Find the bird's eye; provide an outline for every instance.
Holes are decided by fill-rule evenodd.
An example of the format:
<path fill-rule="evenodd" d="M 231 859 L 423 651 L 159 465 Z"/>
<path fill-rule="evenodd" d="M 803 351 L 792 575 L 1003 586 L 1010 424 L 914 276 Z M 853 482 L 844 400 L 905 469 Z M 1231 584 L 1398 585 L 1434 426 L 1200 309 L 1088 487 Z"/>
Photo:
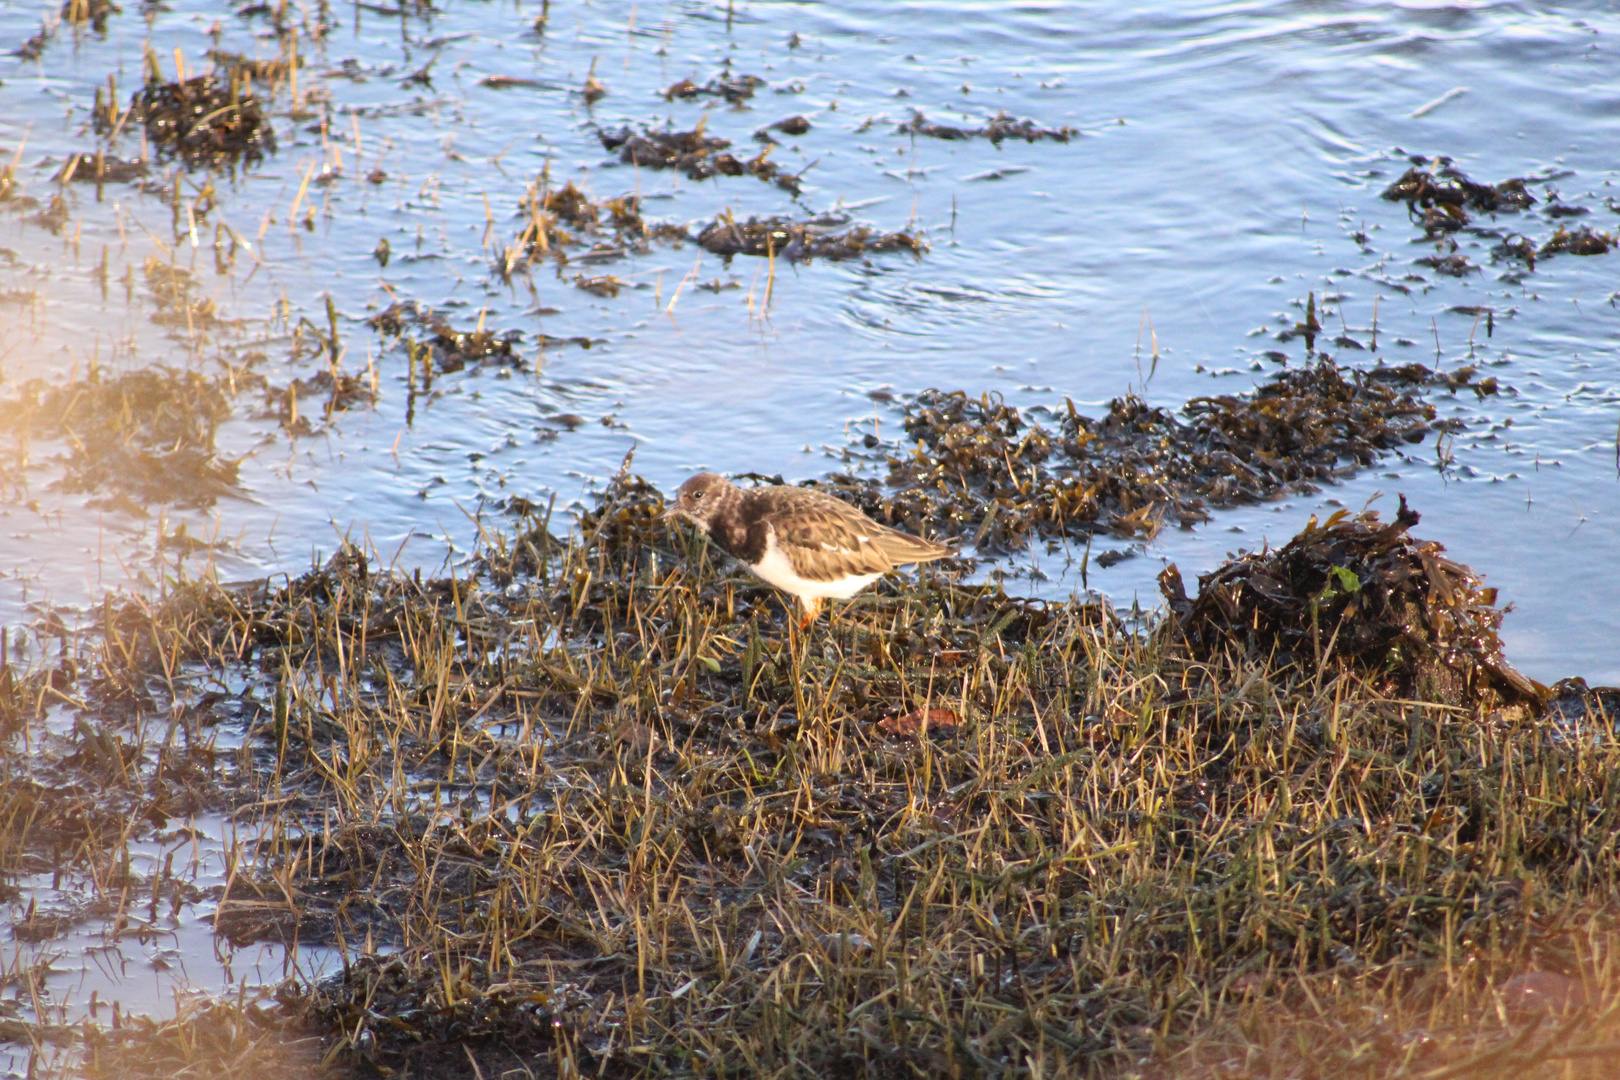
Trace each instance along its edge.
<path fill-rule="evenodd" d="M 693 501 L 699 500 L 704 497 L 705 492 L 701 491 L 697 491 L 692 494 Z"/>

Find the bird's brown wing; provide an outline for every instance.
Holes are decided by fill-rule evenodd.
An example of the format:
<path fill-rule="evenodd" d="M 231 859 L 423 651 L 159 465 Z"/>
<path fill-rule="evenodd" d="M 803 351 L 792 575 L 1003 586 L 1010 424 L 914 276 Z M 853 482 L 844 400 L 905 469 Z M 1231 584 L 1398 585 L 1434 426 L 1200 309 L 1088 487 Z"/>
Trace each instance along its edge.
<path fill-rule="evenodd" d="M 879 527 L 873 523 L 862 529 L 862 523 L 846 514 L 820 506 L 800 505 L 778 512 L 772 519 L 777 545 L 801 577 L 811 581 L 835 581 L 846 577 L 882 573 L 893 568 L 894 563 L 874 540 Z"/>
<path fill-rule="evenodd" d="M 901 564 L 934 560 L 954 553 L 949 547 L 903 533 L 877 523 L 851 505 L 818 492 L 805 491 L 810 498 L 796 499 L 779 509 L 773 519 L 777 542 L 802 577 L 817 581 L 833 581 L 843 577 L 885 572 Z"/>

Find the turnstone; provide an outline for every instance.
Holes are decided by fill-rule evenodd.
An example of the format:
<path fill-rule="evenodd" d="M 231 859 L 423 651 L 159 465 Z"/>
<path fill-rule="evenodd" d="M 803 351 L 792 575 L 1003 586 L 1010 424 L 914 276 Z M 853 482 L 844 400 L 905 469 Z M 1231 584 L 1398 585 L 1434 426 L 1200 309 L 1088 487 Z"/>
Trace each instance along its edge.
<path fill-rule="evenodd" d="M 684 481 L 664 518 L 690 520 L 723 550 L 739 560 L 761 579 L 798 599 L 804 613 L 803 626 L 814 619 L 824 598 L 848 599 L 898 565 L 930 561 L 954 554 L 953 548 L 878 524 L 851 505 L 818 490 L 781 485 L 742 489 L 716 474 L 704 472 Z"/>

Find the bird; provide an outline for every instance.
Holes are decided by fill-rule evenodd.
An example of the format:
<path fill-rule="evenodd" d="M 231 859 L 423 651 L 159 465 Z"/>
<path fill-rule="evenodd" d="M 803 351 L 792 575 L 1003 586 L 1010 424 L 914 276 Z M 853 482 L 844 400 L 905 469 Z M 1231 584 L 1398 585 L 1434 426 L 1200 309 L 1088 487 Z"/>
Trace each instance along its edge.
<path fill-rule="evenodd" d="M 824 599 L 848 599 L 899 565 L 933 561 L 955 554 L 955 548 L 897 530 L 876 522 L 850 504 L 821 491 L 784 484 L 743 489 L 715 473 L 701 472 L 685 481 L 662 516 L 668 521 L 687 520 L 761 579 L 795 598 L 804 612 L 801 630 L 814 620 Z"/>

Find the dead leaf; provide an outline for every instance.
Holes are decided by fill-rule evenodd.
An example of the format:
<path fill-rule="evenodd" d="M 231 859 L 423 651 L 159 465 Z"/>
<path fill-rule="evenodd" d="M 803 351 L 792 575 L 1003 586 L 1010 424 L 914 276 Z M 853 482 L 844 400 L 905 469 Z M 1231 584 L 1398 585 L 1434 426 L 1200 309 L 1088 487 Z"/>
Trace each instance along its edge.
<path fill-rule="evenodd" d="M 938 730 L 956 728 L 960 723 L 960 719 L 954 711 L 946 708 L 917 709 L 911 712 L 883 720 L 878 723 L 878 728 L 890 734 L 908 737 L 920 737 L 922 733 L 929 729 Z"/>

